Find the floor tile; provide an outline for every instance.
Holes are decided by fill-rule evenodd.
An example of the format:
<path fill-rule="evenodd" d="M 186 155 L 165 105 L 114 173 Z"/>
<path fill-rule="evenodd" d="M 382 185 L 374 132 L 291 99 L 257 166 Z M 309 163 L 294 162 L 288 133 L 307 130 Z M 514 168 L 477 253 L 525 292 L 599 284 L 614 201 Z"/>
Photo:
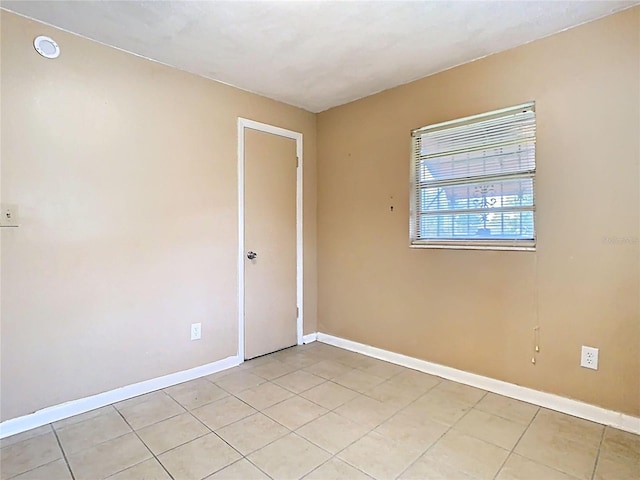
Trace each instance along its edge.
<path fill-rule="evenodd" d="M 411 415 L 417 418 L 427 418 L 448 425 L 453 425 L 465 415 L 474 405 L 470 403 L 464 403 L 450 399 L 446 393 L 436 392 L 432 389 L 402 410 L 405 413 Z"/>
<path fill-rule="evenodd" d="M 334 358 L 338 355 L 348 352 L 343 349 L 333 346 L 319 342 L 314 342 L 312 343 L 296 347 L 305 354 L 310 354 L 323 359 L 328 358 Z"/>
<path fill-rule="evenodd" d="M 558 415 L 544 415 L 542 408 L 513 451 L 518 454 L 578 478 L 586 480 L 590 479 L 593 472 L 599 446 L 598 429 L 586 421 L 576 422 L 580 419 L 564 418 Z"/>
<path fill-rule="evenodd" d="M 439 461 L 438 458 L 423 456 L 411 465 L 399 478 L 401 480 L 478 480 L 478 479 L 460 470 L 453 465 Z M 537 479 L 540 480 L 547 480 L 545 479 Z"/>
<path fill-rule="evenodd" d="M 454 429 L 471 436 L 481 439 L 510 451 L 512 450 L 524 432 L 527 426 L 475 409 L 472 409 L 454 425 Z"/>
<path fill-rule="evenodd" d="M 294 396 L 268 408 L 262 412 L 289 429 L 294 430 L 300 427 L 326 413 L 328 410 L 308 400 L 298 396 Z"/>
<path fill-rule="evenodd" d="M 502 466 L 509 455 L 508 451 L 494 445 L 458 432 L 450 430 L 432 447 L 426 453 L 423 457 L 432 460 L 440 464 L 445 464 L 467 475 L 481 479 L 493 479 Z"/>
<path fill-rule="evenodd" d="M 304 371 L 296 371 L 277 378 L 272 382 L 294 393 L 300 393 L 310 389 L 326 381 L 325 379 Z"/>
<path fill-rule="evenodd" d="M 72 477 L 68 467 L 64 459 L 59 459 L 55 461 L 41 466 L 12 478 L 11 480 L 72 480 Z"/>
<path fill-rule="evenodd" d="M 426 418 L 418 418 L 400 412 L 383 423 L 375 429 L 375 432 L 400 444 L 407 445 L 408 448 L 418 448 L 421 454 L 434 443 L 443 436 L 449 427 L 445 425 Z"/>
<path fill-rule="evenodd" d="M 428 394 L 433 395 L 438 395 L 451 401 L 466 403 L 473 405 L 477 404 L 488 392 L 477 388 L 443 379 L 432 389 L 430 390 Z"/>
<path fill-rule="evenodd" d="M 572 436 L 580 440 L 581 443 L 598 448 L 603 438 L 604 426 L 593 422 L 543 408 L 541 408 L 531 424 L 531 428 L 564 436 Z"/>
<path fill-rule="evenodd" d="M 311 366 L 321 361 L 317 356 L 303 353 L 297 353 L 283 357 L 279 358 L 280 360 L 296 369 L 303 369 Z"/>
<path fill-rule="evenodd" d="M 54 434 L 51 431 L 44 434 L 29 438 L 2 448 L 0 451 L 0 478 L 4 480 L 13 476 L 26 472 L 35 468 L 52 462 L 62 457 L 62 453 Z"/>
<path fill-rule="evenodd" d="M 359 395 L 359 393 L 332 382 L 327 382 L 315 387 L 300 394 L 303 397 L 319 405 L 331 410 L 336 408 L 351 400 Z"/>
<path fill-rule="evenodd" d="M 297 347 L 302 353 L 315 356 L 323 359 L 326 358 L 335 358 L 340 352 L 344 352 L 344 349 L 316 341 L 311 343 L 305 344 Z"/>
<path fill-rule="evenodd" d="M 206 376 L 202 377 L 204 379 L 213 383 L 215 383 L 225 377 L 242 371 L 244 369 L 240 368 L 248 362 L 241 364 L 241 365 L 226 369 L 222 370 Z"/>
<path fill-rule="evenodd" d="M 215 430 L 235 422 L 255 413 L 256 410 L 237 398 L 230 396 L 196 409 L 191 412 L 194 416 L 200 420 L 211 429 Z"/>
<path fill-rule="evenodd" d="M 216 431 L 219 436 L 242 454 L 247 455 L 259 449 L 285 435 L 289 433 L 288 429 L 261 413 L 256 413 L 237 422 L 222 428 Z"/>
<path fill-rule="evenodd" d="M 633 459 L 612 454 L 608 455 L 604 454 L 599 457 L 596 468 L 594 478 L 596 480 L 619 480 L 636 479 L 640 478 L 640 459 L 634 458 Z"/>
<path fill-rule="evenodd" d="M 531 404 L 490 392 L 478 402 L 474 408 L 506 419 L 518 423 L 525 425 L 529 424 L 539 409 L 539 407 Z"/>
<path fill-rule="evenodd" d="M 245 362 L 246 363 L 252 363 L 257 360 L 264 360 L 262 364 L 271 362 L 276 361 L 285 361 L 289 358 L 293 356 L 299 355 L 303 355 L 305 353 L 297 347 L 289 347 L 264 356 L 255 358 Z M 255 365 L 259 366 L 260 364 Z"/>
<path fill-rule="evenodd" d="M 299 479 L 316 468 L 330 457 L 328 453 L 302 438 L 292 433 L 251 454 L 248 459 L 275 480 L 282 480 Z"/>
<path fill-rule="evenodd" d="M 372 398 L 362 395 L 335 409 L 335 413 L 345 417 L 367 428 L 372 429 L 378 426 L 397 412 L 397 409 Z"/>
<path fill-rule="evenodd" d="M 189 413 L 184 413 L 141 429 L 137 432 L 141 439 L 154 454 L 157 455 L 209 433 L 209 429 Z"/>
<path fill-rule="evenodd" d="M 88 419 L 56 430 L 61 445 L 67 455 L 69 455 L 104 442 L 131 432 L 131 429 L 118 412 L 114 409 L 105 413 Z"/>
<path fill-rule="evenodd" d="M 287 355 L 291 353 L 286 349 L 277 352 L 248 360 L 246 360 L 238 367 L 243 369 L 250 370 L 259 366 L 269 363 L 273 362 L 279 359 L 282 354 Z"/>
<path fill-rule="evenodd" d="M 108 477 L 108 480 L 171 480 L 170 476 L 162 466 L 154 457 L 134 466 Z"/>
<path fill-rule="evenodd" d="M 511 454 L 497 476 L 495 480 L 575 480 L 575 478 L 546 466 L 538 463 L 516 454 Z"/>
<path fill-rule="evenodd" d="M 266 382 L 265 379 L 248 371 L 238 371 L 238 372 L 231 374 L 220 379 L 215 382 L 217 385 L 230 393 L 235 394 L 241 391 L 255 387 Z"/>
<path fill-rule="evenodd" d="M 297 434 L 303 437 L 327 451 L 334 454 L 345 448 L 369 432 L 367 427 L 360 425 L 332 412 L 331 412 L 307 424 L 296 431 Z"/>
<path fill-rule="evenodd" d="M 292 365 L 276 360 L 277 361 L 270 362 L 255 368 L 251 370 L 252 373 L 261 377 L 267 380 L 272 380 L 292 372 L 297 369 Z"/>
<path fill-rule="evenodd" d="M 158 459 L 175 479 L 186 480 L 199 480 L 236 461 L 242 457 L 216 435 L 211 433 L 160 455 Z"/>
<path fill-rule="evenodd" d="M 599 480 L 615 480 L 623 478 L 640 478 L 640 436 L 609 427 L 607 427 L 604 433 L 596 468 L 594 479 Z"/>
<path fill-rule="evenodd" d="M 334 378 L 332 381 L 352 390 L 362 393 L 385 381 L 385 379 L 380 377 L 369 374 L 360 370 L 354 369 Z"/>
<path fill-rule="evenodd" d="M 58 430 L 65 427 L 87 420 L 91 419 L 104 414 L 114 412 L 114 405 L 108 405 L 103 407 L 91 410 L 81 414 L 57 421 L 52 424 L 54 428 Z"/>
<path fill-rule="evenodd" d="M 412 393 L 423 394 L 430 390 L 442 381 L 440 378 L 435 376 L 409 369 L 405 369 L 405 370 L 389 379 L 385 383 L 406 391 Z"/>
<path fill-rule="evenodd" d="M 14 435 L 0 439 L 0 448 L 7 447 L 14 444 L 14 443 L 18 443 L 28 439 L 42 435 L 46 433 L 51 433 L 51 425 L 42 425 L 44 426 L 33 428 L 24 432 L 18 433 Z"/>
<path fill-rule="evenodd" d="M 414 449 L 410 449 L 403 445 L 398 444 L 392 440 L 376 433 L 372 432 L 357 441 L 338 454 L 338 458 L 348 463 L 369 475 L 377 479 L 394 479 L 399 475 L 419 457 L 421 452 Z"/>
<path fill-rule="evenodd" d="M 398 408 L 399 409 L 404 407 L 416 400 L 423 393 L 416 391 L 410 391 L 403 388 L 399 388 L 393 384 L 387 382 L 383 382 L 369 390 L 365 391 L 364 394 L 381 402 Z"/>
<path fill-rule="evenodd" d="M 327 379 L 332 379 L 353 370 L 354 368 L 334 360 L 325 360 L 304 368 L 305 371 L 324 378 Z"/>
<path fill-rule="evenodd" d="M 355 368 L 363 367 L 367 365 L 369 358 L 363 355 L 353 352 L 346 351 L 342 351 L 335 356 L 330 357 L 330 358 L 350 367 Z"/>
<path fill-rule="evenodd" d="M 28 439 L 48 433 L 52 433 L 51 425 L 47 424 L 27 431 L 4 438 L 0 440 L 0 448 L 6 447 L 23 441 Z"/>
<path fill-rule="evenodd" d="M 235 395 L 239 398 L 257 410 L 262 410 L 282 401 L 292 396 L 293 394 L 287 390 L 272 383 L 266 383 L 241 392 Z"/>
<path fill-rule="evenodd" d="M 132 407 L 138 404 L 146 402 L 164 394 L 161 390 L 160 390 L 136 396 L 113 404 L 112 406 L 118 409 L 128 407 Z M 91 413 L 90 411 L 86 414 Z"/>
<path fill-rule="evenodd" d="M 408 369 L 404 367 L 400 366 L 387 362 L 379 360 L 373 359 L 369 359 L 370 361 L 366 364 L 358 368 L 364 372 L 384 379 L 388 379 Z"/>
<path fill-rule="evenodd" d="M 228 392 L 216 385 L 204 379 L 197 379 L 191 381 L 176 385 L 165 390 L 170 396 L 188 410 L 196 408 L 220 399 L 228 395 Z"/>
<path fill-rule="evenodd" d="M 635 459 L 640 461 L 640 435 L 636 435 L 631 433 L 622 431 L 611 427 L 606 427 L 602 442 L 601 449 L 602 454 L 611 455 L 616 455 L 630 459 Z"/>
<path fill-rule="evenodd" d="M 0 480 L 68 480 L 72 477 L 57 441 L 64 448 L 76 480 L 170 479 L 166 464 L 176 480 L 205 479 L 250 479 L 283 478 L 381 480 L 389 478 L 413 479 L 500 480 L 613 480 L 640 479 L 640 436 L 608 427 L 327 345 L 315 342 L 266 355 L 221 372 L 74 416 L 48 425 L 1 440 Z"/>
<path fill-rule="evenodd" d="M 336 458 L 333 458 L 320 466 L 309 474 L 303 478 L 306 480 L 373 480 L 369 476 L 346 463 Z"/>
<path fill-rule="evenodd" d="M 115 405 L 133 429 L 137 430 L 144 427 L 166 419 L 184 412 L 186 410 L 163 391 L 158 391 L 148 396 L 142 401 L 132 403 L 122 402 Z"/>
<path fill-rule="evenodd" d="M 269 477 L 248 461 L 245 459 L 241 459 L 208 477 L 204 480 L 269 480 Z"/>
<path fill-rule="evenodd" d="M 123 436 L 107 441 L 89 449 L 83 450 L 67 457 L 72 471 L 76 480 L 92 480 L 103 479 L 113 474 L 126 469 L 152 457 L 149 451 L 133 432 Z"/>

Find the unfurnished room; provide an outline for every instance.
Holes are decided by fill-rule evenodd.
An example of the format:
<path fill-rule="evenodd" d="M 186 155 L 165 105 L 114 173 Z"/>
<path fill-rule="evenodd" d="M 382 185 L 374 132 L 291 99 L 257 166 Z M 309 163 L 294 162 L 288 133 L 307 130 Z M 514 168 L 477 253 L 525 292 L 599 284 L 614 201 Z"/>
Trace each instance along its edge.
<path fill-rule="evenodd" d="M 203 1 L 50 1 L 0 0 L 0 480 L 640 480 L 640 4 L 637 0 Z"/>

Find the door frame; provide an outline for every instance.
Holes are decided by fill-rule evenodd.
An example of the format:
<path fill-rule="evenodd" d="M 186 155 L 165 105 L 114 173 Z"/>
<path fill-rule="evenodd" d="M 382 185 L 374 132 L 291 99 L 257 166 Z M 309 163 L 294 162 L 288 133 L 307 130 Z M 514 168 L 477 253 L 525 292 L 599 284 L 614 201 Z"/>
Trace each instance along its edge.
<path fill-rule="evenodd" d="M 298 132 L 244 118 L 238 116 L 238 151 L 237 155 L 238 177 L 238 314 L 238 355 L 240 362 L 245 362 L 245 311 L 244 307 L 245 299 L 245 277 L 244 273 L 245 263 L 245 204 L 244 199 L 245 189 L 244 185 L 245 169 L 245 128 L 272 134 L 296 140 L 296 153 L 298 160 L 296 183 L 296 293 L 298 311 L 297 322 L 297 344 L 301 345 L 303 341 L 303 303 L 304 299 L 303 292 L 303 134 Z"/>

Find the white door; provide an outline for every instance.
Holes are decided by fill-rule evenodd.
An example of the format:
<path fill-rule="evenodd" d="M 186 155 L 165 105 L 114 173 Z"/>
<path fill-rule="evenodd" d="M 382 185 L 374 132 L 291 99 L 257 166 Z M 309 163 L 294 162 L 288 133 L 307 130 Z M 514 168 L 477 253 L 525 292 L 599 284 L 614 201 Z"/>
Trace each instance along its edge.
<path fill-rule="evenodd" d="M 244 139 L 244 230 L 245 234 L 244 285 L 244 323 L 245 359 L 249 359 L 297 344 L 297 306 L 296 199 L 297 163 L 295 139 L 246 128 Z"/>

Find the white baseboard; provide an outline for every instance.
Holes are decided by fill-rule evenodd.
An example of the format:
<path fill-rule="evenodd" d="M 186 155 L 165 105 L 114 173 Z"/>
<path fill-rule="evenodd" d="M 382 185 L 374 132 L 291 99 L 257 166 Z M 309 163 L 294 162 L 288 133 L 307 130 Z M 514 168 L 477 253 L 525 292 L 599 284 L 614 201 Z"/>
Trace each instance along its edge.
<path fill-rule="evenodd" d="M 182 371 L 133 384 L 95 395 L 48 407 L 27 415 L 7 420 L 0 424 L 0 439 L 25 431 L 117 402 L 188 381 L 239 365 L 243 361 L 237 356 L 231 356 L 219 361 Z"/>
<path fill-rule="evenodd" d="M 303 344 L 307 344 L 313 342 L 317 340 L 317 333 L 312 333 L 303 336 Z"/>
<path fill-rule="evenodd" d="M 640 434 L 640 418 L 556 395 L 539 391 L 411 357 L 323 333 L 314 333 L 303 336 L 303 344 L 318 341 L 420 371 L 516 399 L 637 434 Z M 243 361 L 237 356 L 231 356 L 219 361 L 119 388 L 106 392 L 46 408 L 31 414 L 4 421 L 0 425 L 0 439 L 34 428 L 114 403 L 191 380 L 239 365 Z"/>
<path fill-rule="evenodd" d="M 468 385 L 550 409 L 595 422 L 607 425 L 636 434 L 640 434 L 640 418 L 571 399 L 471 373 L 381 349 L 349 340 L 322 333 L 317 333 L 317 341 L 325 343 L 399 365 Z"/>

